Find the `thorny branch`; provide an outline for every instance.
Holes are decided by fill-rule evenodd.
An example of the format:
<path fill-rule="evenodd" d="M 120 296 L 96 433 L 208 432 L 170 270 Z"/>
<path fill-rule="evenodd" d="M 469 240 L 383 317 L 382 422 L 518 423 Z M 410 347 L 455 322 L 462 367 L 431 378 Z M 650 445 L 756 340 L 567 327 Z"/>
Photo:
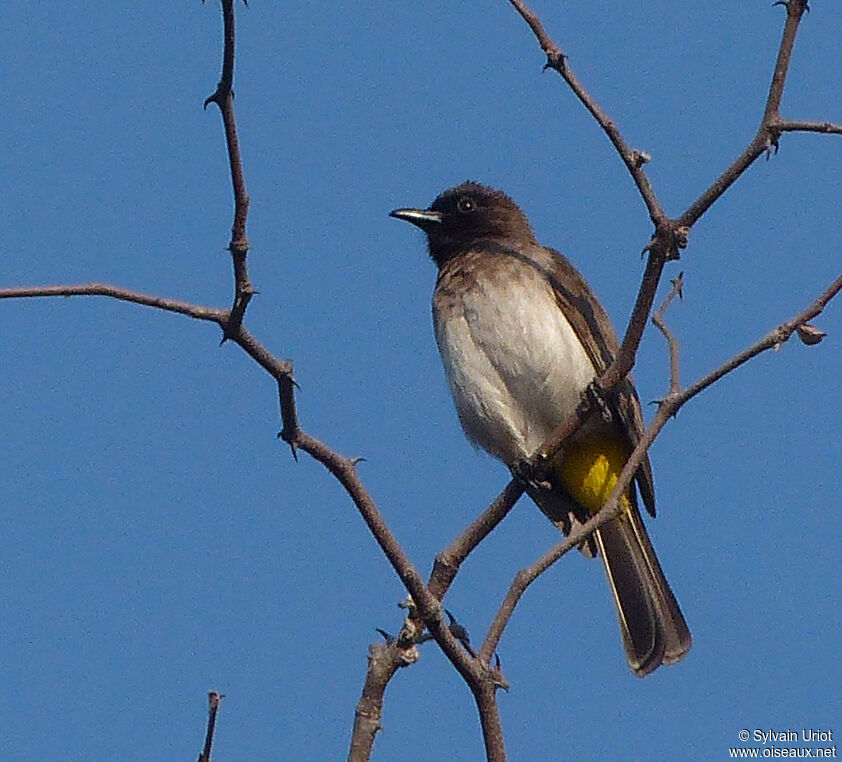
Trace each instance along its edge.
<path fill-rule="evenodd" d="M 648 255 L 646 267 L 631 316 L 618 354 L 611 366 L 595 381 L 594 388 L 598 397 L 609 390 L 630 372 L 634 365 L 637 351 L 666 263 L 679 258 L 680 250 L 686 247 L 691 228 L 711 206 L 760 156 L 777 146 L 781 131 L 795 131 L 801 125 L 808 131 L 842 134 L 842 127 L 831 123 L 796 122 L 781 119 L 779 110 L 798 26 L 807 8 L 807 0 L 789 0 L 785 4 L 787 15 L 761 123 L 753 139 L 736 160 L 680 215 L 674 219 L 666 217 L 645 172 L 646 155 L 629 148 L 616 124 L 596 103 L 573 72 L 567 57 L 549 36 L 536 14 L 521 0 L 508 0 L 530 27 L 547 57 L 546 67 L 557 71 L 606 133 L 632 176 L 655 226 L 655 232 L 644 250 Z M 592 395 L 588 395 L 534 457 L 536 467 L 549 460 L 557 453 L 566 438 L 580 426 L 591 410 Z"/>
<path fill-rule="evenodd" d="M 232 255 L 235 284 L 235 294 L 228 325 L 223 326 L 224 340 L 231 339 L 242 322 L 249 303 L 255 292 L 248 276 L 247 266 L 248 240 L 246 233 L 246 223 L 250 200 L 246 189 L 235 116 L 233 86 L 236 36 L 235 27 L 234 0 L 221 0 L 224 43 L 222 73 L 215 92 L 204 101 L 204 108 L 213 102 L 219 107 L 224 126 L 235 205 L 231 240 L 228 247 Z"/>

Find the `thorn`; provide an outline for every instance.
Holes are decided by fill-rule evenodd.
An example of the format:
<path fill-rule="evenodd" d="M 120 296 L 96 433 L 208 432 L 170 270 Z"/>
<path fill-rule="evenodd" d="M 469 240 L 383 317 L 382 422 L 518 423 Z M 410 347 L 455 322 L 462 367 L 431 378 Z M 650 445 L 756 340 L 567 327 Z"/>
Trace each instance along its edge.
<path fill-rule="evenodd" d="M 671 279 L 671 284 L 676 290 L 677 295 L 680 300 L 683 300 L 683 276 L 684 274 L 682 270 L 675 278 Z"/>
<path fill-rule="evenodd" d="M 445 609 L 445 612 L 449 620 L 449 628 L 452 634 L 463 643 L 469 643 L 470 639 L 467 629 L 459 623 L 455 616 L 449 610 Z"/>
<path fill-rule="evenodd" d="M 793 0 L 778 0 L 772 4 L 772 8 L 779 5 L 786 7 L 789 11 L 790 4 Z M 801 0 L 795 0 L 797 2 L 803 2 L 803 6 L 804 10 L 809 13 L 810 11 L 809 2 L 804 2 Z"/>
<path fill-rule="evenodd" d="M 348 458 L 350 462 L 355 468 L 358 463 L 362 462 L 366 462 L 366 458 L 361 456 L 357 456 L 355 457 Z"/>
<path fill-rule="evenodd" d="M 376 628 L 376 632 L 377 632 L 383 637 L 385 642 L 390 645 L 395 641 L 395 637 L 390 634 L 386 631 L 380 628 Z"/>
<path fill-rule="evenodd" d="M 445 612 L 449 620 L 449 624 L 448 628 L 453 636 L 457 639 L 471 656 L 475 657 L 476 653 L 472 647 L 470 641 L 470 637 L 466 628 L 458 622 L 454 616 L 449 610 L 445 609 Z"/>
<path fill-rule="evenodd" d="M 641 260 L 645 257 L 647 253 L 651 252 L 653 250 L 655 243 L 655 236 L 653 236 L 649 243 L 641 249 Z"/>
<path fill-rule="evenodd" d="M 298 462 L 297 446 L 294 440 L 294 436 L 284 429 L 282 429 L 276 436 L 277 439 L 281 439 L 289 445 L 293 457 L 296 462 Z"/>
<path fill-rule="evenodd" d="M 510 685 L 503 675 L 501 668 L 501 661 L 498 653 L 495 652 L 494 684 L 498 687 L 508 692 Z"/>
<path fill-rule="evenodd" d="M 796 328 L 797 333 L 802 343 L 808 346 L 812 346 L 821 342 L 827 335 L 825 332 L 820 330 L 809 324 L 803 324 Z"/>

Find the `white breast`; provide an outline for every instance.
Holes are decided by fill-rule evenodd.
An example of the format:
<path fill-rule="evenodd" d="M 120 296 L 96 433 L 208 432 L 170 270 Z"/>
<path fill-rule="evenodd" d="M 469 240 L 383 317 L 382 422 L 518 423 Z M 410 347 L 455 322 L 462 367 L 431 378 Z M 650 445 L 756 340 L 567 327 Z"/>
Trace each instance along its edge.
<path fill-rule="evenodd" d="M 434 322 L 436 337 L 451 392 L 463 427 L 469 439 L 510 465 L 534 452 L 579 402 L 581 392 L 594 377 L 594 368 L 571 326 L 561 311 L 546 280 L 530 266 L 523 265 L 514 272 L 490 272 L 489 277 L 460 279 L 454 288 L 447 288 L 445 298 L 434 298 Z"/>

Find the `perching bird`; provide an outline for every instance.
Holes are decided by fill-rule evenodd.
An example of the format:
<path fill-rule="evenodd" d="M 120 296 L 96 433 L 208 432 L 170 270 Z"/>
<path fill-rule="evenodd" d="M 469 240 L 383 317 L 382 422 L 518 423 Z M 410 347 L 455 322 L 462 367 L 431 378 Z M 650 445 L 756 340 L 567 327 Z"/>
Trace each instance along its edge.
<path fill-rule="evenodd" d="M 607 315 L 579 272 L 560 253 L 539 244 L 524 213 L 505 193 L 469 181 L 440 194 L 428 209 L 400 208 L 390 215 L 420 227 L 427 235 L 430 255 L 439 269 L 432 303 L 435 334 L 448 382 L 463 429 L 468 438 L 517 472 L 578 404 L 587 385 L 610 365 L 619 345 Z M 622 498 L 621 515 L 596 531 L 583 550 L 602 558 L 617 610 L 629 667 L 639 676 L 680 659 L 691 647 L 691 634 L 658 561 L 640 516 L 634 482 Z M 573 522 L 583 522 L 603 505 L 643 430 L 642 412 L 632 380 L 627 377 L 607 395 L 607 410 L 595 411 L 550 464 L 548 481 L 530 484 L 526 490 L 543 512 L 567 533 Z M 647 511 L 655 516 L 653 473 L 647 456 L 634 476 Z"/>

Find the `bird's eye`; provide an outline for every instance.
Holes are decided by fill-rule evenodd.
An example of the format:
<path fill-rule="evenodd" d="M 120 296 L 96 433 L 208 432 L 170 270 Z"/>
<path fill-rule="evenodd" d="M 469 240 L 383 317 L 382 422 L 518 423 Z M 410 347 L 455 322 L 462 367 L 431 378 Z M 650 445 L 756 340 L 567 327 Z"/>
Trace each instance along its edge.
<path fill-rule="evenodd" d="M 476 210 L 476 205 L 474 201 L 467 197 L 460 197 L 457 202 L 457 209 L 459 213 L 464 214 L 468 214 Z"/>

